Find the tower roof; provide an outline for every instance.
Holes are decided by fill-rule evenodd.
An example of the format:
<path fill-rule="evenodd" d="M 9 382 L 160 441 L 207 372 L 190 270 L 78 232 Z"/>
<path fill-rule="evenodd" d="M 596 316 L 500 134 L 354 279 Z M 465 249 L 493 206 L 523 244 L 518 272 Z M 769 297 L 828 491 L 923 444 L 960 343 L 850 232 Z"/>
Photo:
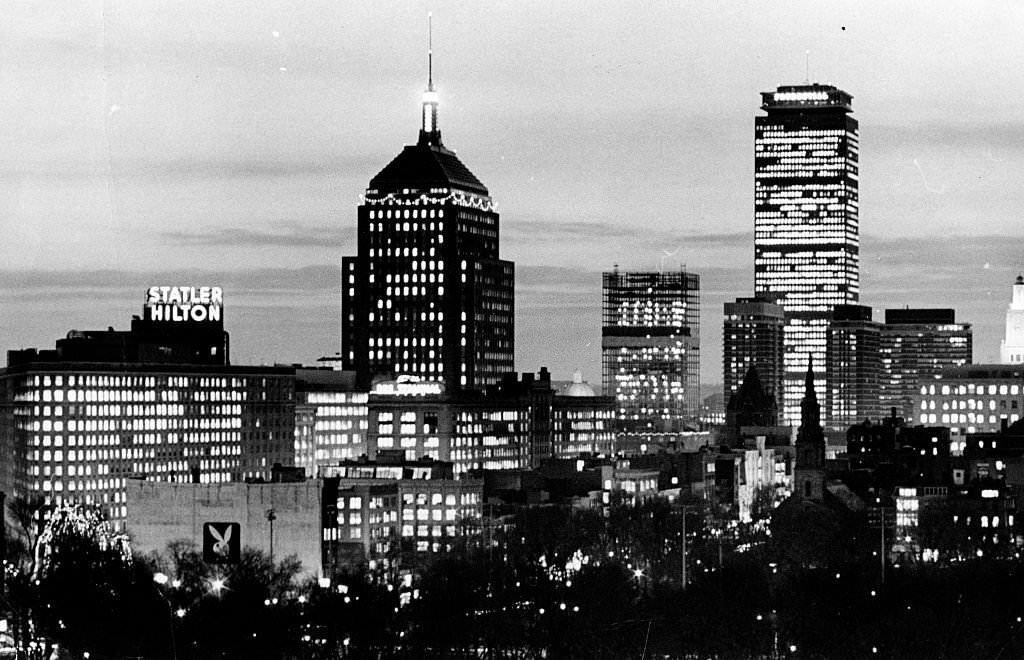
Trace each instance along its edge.
<path fill-rule="evenodd" d="M 455 153 L 439 144 L 430 144 L 421 140 L 417 145 L 409 145 L 370 181 L 369 188 L 381 193 L 395 192 L 408 188 L 422 189 L 439 188 L 454 188 L 483 195 L 489 195 L 488 190 L 479 180 L 458 158 Z"/>
<path fill-rule="evenodd" d="M 428 83 L 421 102 L 422 122 L 418 143 L 408 146 L 371 180 L 368 189 L 383 194 L 410 189 L 427 190 L 433 188 L 452 188 L 487 196 L 489 191 L 458 158 L 454 152 L 449 150 L 443 145 L 438 120 L 439 97 L 433 82 L 432 15 L 428 13 Z"/>

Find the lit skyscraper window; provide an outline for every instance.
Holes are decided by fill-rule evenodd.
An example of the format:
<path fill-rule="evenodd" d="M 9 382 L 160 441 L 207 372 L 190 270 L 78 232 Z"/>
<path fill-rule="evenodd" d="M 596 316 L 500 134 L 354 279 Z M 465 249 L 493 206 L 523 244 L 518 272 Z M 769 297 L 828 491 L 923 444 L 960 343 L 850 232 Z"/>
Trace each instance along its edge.
<path fill-rule="evenodd" d="M 777 298 L 786 312 L 783 411 L 787 424 L 798 421 L 804 378 L 810 356 L 816 365 L 824 365 L 827 329 L 833 306 L 858 302 L 859 294 L 858 165 L 858 122 L 850 115 L 852 96 L 834 86 L 812 84 L 779 87 L 776 91 L 762 93 L 763 115 L 755 118 L 755 295 Z M 823 396 L 826 373 L 819 367 L 815 375 L 815 389 Z"/>

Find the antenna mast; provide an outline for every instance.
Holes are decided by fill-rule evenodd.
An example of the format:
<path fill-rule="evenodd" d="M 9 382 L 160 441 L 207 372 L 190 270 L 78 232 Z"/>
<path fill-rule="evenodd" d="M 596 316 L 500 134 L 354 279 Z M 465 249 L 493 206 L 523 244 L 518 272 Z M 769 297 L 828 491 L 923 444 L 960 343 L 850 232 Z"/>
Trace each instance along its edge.
<path fill-rule="evenodd" d="M 428 12 L 428 90 L 433 92 L 432 73 L 432 12 Z"/>

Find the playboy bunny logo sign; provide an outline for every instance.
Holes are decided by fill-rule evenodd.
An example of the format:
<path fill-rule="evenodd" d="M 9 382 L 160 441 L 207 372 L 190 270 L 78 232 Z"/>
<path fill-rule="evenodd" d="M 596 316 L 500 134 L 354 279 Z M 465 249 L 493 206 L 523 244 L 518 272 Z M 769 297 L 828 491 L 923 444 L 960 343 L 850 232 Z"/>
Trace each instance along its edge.
<path fill-rule="evenodd" d="M 240 523 L 216 522 L 208 522 L 203 524 L 203 554 L 205 562 L 218 564 L 235 563 L 239 560 L 240 550 Z"/>

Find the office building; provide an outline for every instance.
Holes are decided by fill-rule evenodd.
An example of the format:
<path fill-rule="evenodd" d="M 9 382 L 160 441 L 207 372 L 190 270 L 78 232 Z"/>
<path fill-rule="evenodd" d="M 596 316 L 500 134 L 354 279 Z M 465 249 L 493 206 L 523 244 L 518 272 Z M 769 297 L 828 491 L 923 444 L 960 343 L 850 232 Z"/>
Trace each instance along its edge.
<path fill-rule="evenodd" d="M 1011 300 L 1006 315 L 1005 334 L 1001 344 L 1001 354 L 1000 361 L 1004 364 L 1024 364 L 1024 275 L 1018 275 L 1013 286 Z"/>
<path fill-rule="evenodd" d="M 392 379 L 405 374 L 444 384 L 447 390 L 478 389 L 498 382 L 504 373 L 513 371 L 514 265 L 499 258 L 499 216 L 487 188 L 442 141 L 437 119 L 438 97 L 431 78 L 422 103 L 422 124 L 417 143 L 407 147 L 370 181 L 358 209 L 357 255 L 343 259 L 342 324 L 344 369 L 356 371 L 360 386 L 369 389 L 374 378 Z"/>
<path fill-rule="evenodd" d="M 625 432 L 672 431 L 697 428 L 700 401 L 699 394 L 700 336 L 699 275 L 681 270 L 676 272 L 621 272 L 617 271 L 603 273 L 603 316 L 602 341 L 603 393 L 616 397 L 618 429 Z"/>
<path fill-rule="evenodd" d="M 948 426 L 954 438 L 967 434 L 994 433 L 1019 420 L 1024 409 L 1024 365 L 988 365 L 979 364 L 944 369 L 934 377 L 921 381 L 915 401 L 915 415 L 912 420 L 921 424 Z"/>
<path fill-rule="evenodd" d="M 316 477 L 322 466 L 335 465 L 344 460 L 355 459 L 367 452 L 368 406 L 369 393 L 356 387 L 355 373 L 330 368 L 300 369 L 296 370 L 295 439 L 295 466 L 303 468 L 307 476 Z"/>
<path fill-rule="evenodd" d="M 849 427 L 869 419 L 878 422 L 883 415 L 880 403 L 880 382 L 882 374 L 882 362 L 879 350 L 880 340 L 880 325 L 872 320 L 872 309 L 866 306 L 854 305 L 837 305 L 834 309 L 833 317 L 828 327 L 826 351 L 825 429 L 832 436 L 843 440 Z"/>
<path fill-rule="evenodd" d="M 508 374 L 501 384 L 482 391 L 445 392 L 441 383 L 418 381 L 409 376 L 393 382 L 380 382 L 370 393 L 368 405 L 369 425 L 367 437 L 367 455 L 374 460 L 380 452 L 401 451 L 406 460 L 430 459 L 451 462 L 457 479 L 474 470 L 503 470 L 533 468 L 548 458 L 574 458 L 581 454 L 610 454 L 614 444 L 614 398 L 593 395 L 581 387 L 557 395 L 552 388 L 549 373 L 543 367 L 539 374 L 525 373 L 518 381 L 515 374 Z"/>
<path fill-rule="evenodd" d="M 132 321 L 132 331 L 72 331 L 51 350 L 9 350 L 7 367 L 0 372 L 0 490 L 16 497 L 40 500 L 44 505 L 76 502 L 98 506 L 119 527 L 126 517 L 125 488 L 128 479 L 222 483 L 250 478 L 270 478 L 273 465 L 294 465 L 295 368 L 230 366 L 220 316 L 220 288 L 215 303 L 209 298 L 210 287 L 155 287 L 164 298 L 148 299 L 145 322 Z M 148 308 L 153 305 L 166 305 L 157 315 Z M 200 289 L 208 295 L 203 303 Z"/>
<path fill-rule="evenodd" d="M 726 401 L 739 390 L 745 376 L 751 367 L 756 367 L 761 384 L 769 395 L 775 398 L 780 409 L 782 404 L 784 364 L 784 334 L 785 320 L 783 307 L 765 299 L 753 298 L 739 298 L 734 302 L 724 303 L 723 338 L 723 381 Z"/>
<path fill-rule="evenodd" d="M 816 390 L 824 396 L 826 333 L 833 306 L 859 302 L 858 153 L 858 121 L 852 117 L 851 95 L 833 86 L 814 84 L 779 87 L 776 91 L 762 93 L 762 108 L 766 113 L 755 118 L 755 178 L 754 189 L 755 263 L 755 296 L 776 297 L 786 313 L 783 415 L 788 424 L 798 423 L 804 375 L 811 357 L 818 366 Z"/>
<path fill-rule="evenodd" d="M 402 452 L 384 452 L 373 461 L 347 461 L 325 470 L 325 552 L 329 565 L 341 565 L 365 559 L 386 559 L 402 553 L 423 554 L 449 551 L 457 538 L 479 534 L 482 524 L 484 482 L 482 478 L 455 479 L 451 462 L 428 460 L 406 461 Z"/>
<path fill-rule="evenodd" d="M 954 309 L 886 309 L 885 322 L 881 329 L 880 348 L 882 363 L 882 377 L 880 385 L 880 405 L 884 414 L 888 415 L 893 408 L 911 424 L 919 415 L 914 407 L 921 385 L 929 383 L 944 369 L 969 365 L 972 361 L 973 332 L 969 323 L 957 323 Z"/>

